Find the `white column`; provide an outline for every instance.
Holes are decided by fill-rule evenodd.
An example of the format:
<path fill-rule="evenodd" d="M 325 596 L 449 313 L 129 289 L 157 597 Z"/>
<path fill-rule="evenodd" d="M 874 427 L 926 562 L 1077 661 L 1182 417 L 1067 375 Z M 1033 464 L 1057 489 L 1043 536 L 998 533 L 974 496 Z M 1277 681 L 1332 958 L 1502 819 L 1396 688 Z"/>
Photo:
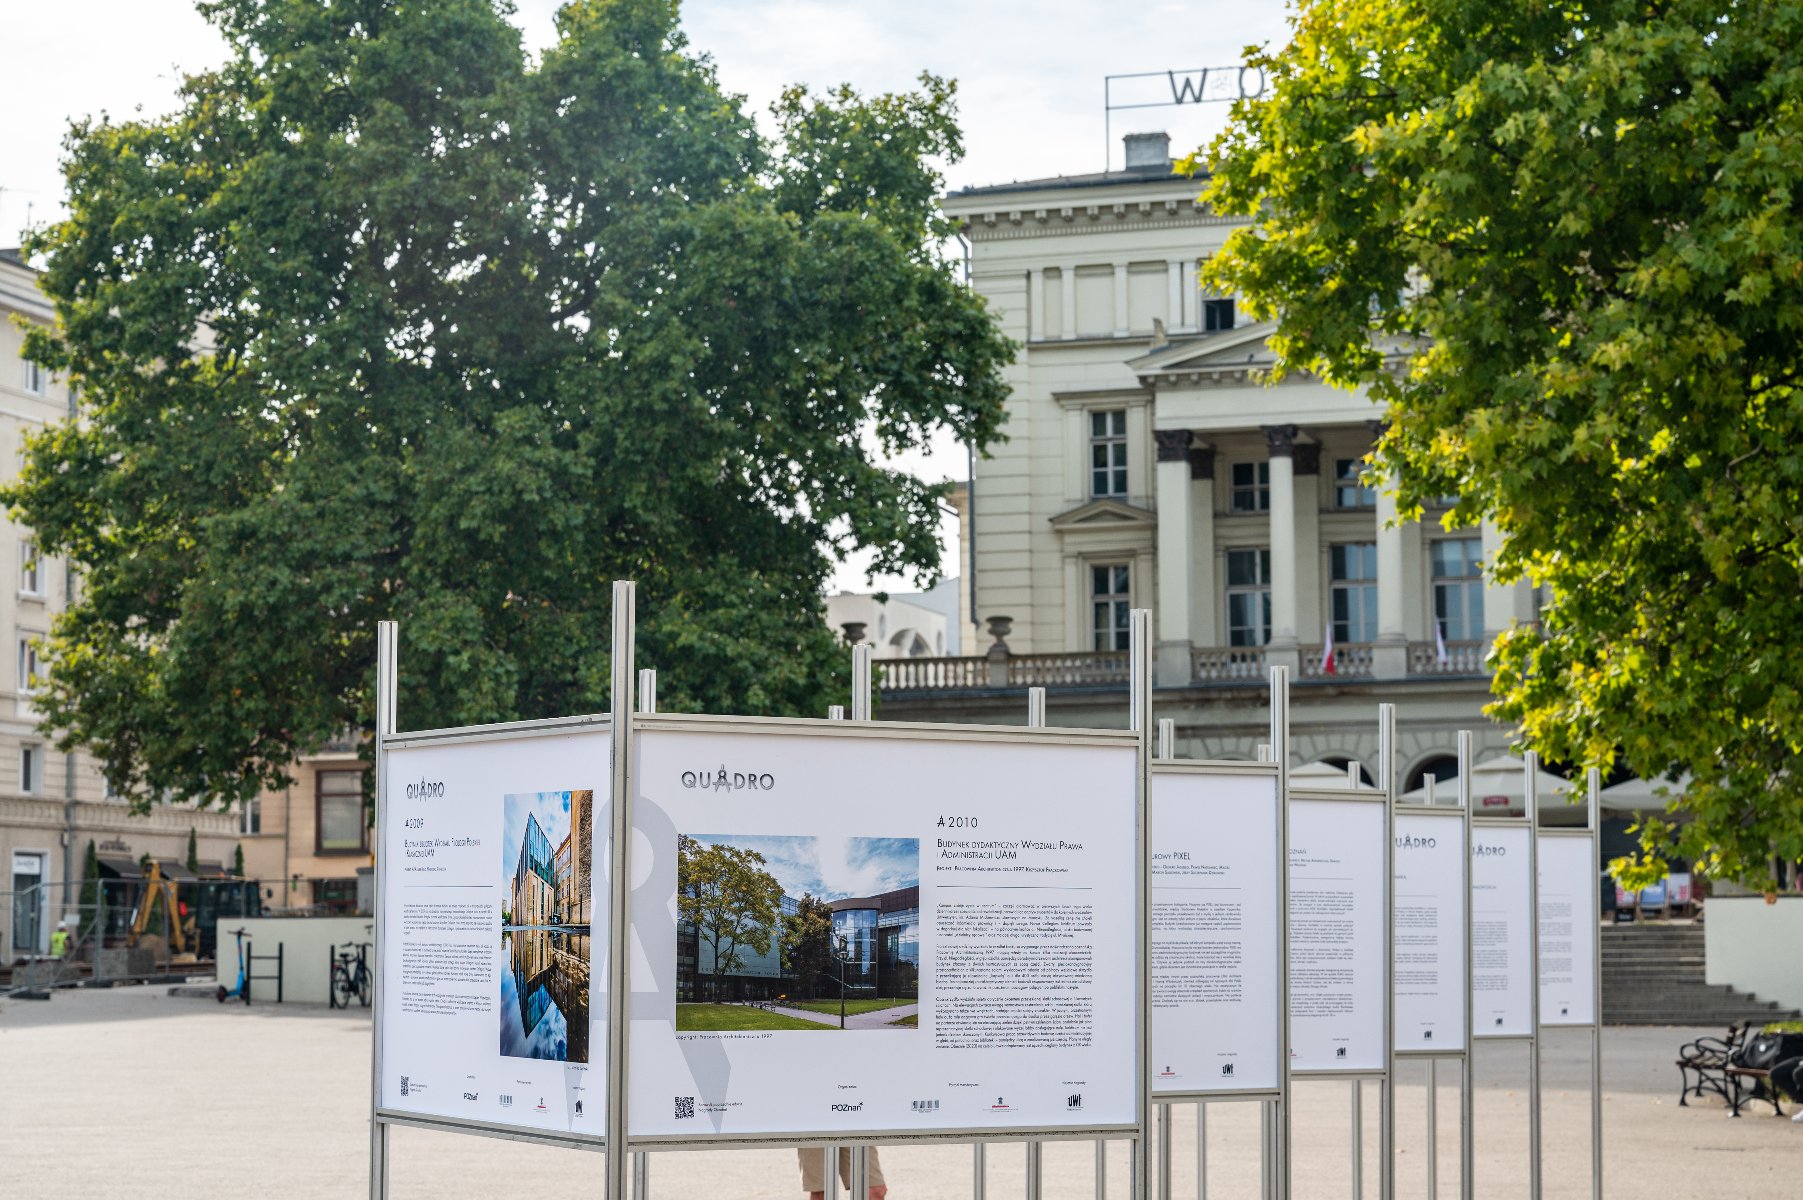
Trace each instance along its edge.
<path fill-rule="evenodd" d="M 1396 521 L 1397 509 L 1393 479 L 1386 479 L 1377 489 L 1375 524 L 1377 555 L 1378 640 L 1373 652 L 1373 675 L 1378 678 L 1401 678 L 1407 675 L 1407 637 L 1404 620 L 1404 578 L 1403 529 Z"/>
<path fill-rule="evenodd" d="M 1185 328 L 1184 307 L 1186 296 L 1183 286 L 1184 276 L 1184 264 L 1182 260 L 1167 260 L 1167 276 L 1168 292 L 1166 326 L 1168 330 L 1175 331 Z"/>
<path fill-rule="evenodd" d="M 1297 626 L 1297 592 L 1298 584 L 1295 480 L 1291 455 L 1297 430 L 1295 426 L 1263 426 L 1269 450 L 1269 520 L 1271 571 L 1272 624 L 1270 645 L 1273 652 L 1294 658 L 1299 641 Z"/>
<path fill-rule="evenodd" d="M 1075 267 L 1073 263 L 1066 263 L 1060 266 L 1061 294 L 1062 337 L 1067 340 L 1075 339 L 1077 316 L 1076 312 Z"/>
<path fill-rule="evenodd" d="M 1157 450 L 1156 481 L 1157 530 L 1156 679 L 1163 686 L 1185 686 L 1191 681 L 1191 561 L 1193 553 L 1190 496 L 1191 487 L 1188 451 L 1194 437 L 1189 430 L 1155 430 Z"/>
<path fill-rule="evenodd" d="M 1485 580 L 1483 597 L 1484 635 L 1487 641 L 1492 640 L 1510 627 L 1517 615 L 1517 587 L 1499 585 L 1493 581 L 1489 565 L 1501 548 L 1503 540 L 1501 531 L 1488 519 L 1481 523 L 1482 558 L 1485 565 Z"/>
<path fill-rule="evenodd" d="M 1187 318 L 1182 326 L 1183 330 L 1189 332 L 1199 331 L 1201 327 L 1201 314 L 1200 299 L 1197 278 L 1197 263 L 1193 260 L 1184 261 L 1182 268 L 1183 276 L 1182 286 L 1187 312 Z"/>
<path fill-rule="evenodd" d="M 1029 275 L 1028 299 L 1029 321 L 1029 341 L 1042 341 L 1045 336 L 1045 291 L 1044 268 L 1031 268 Z"/>
<path fill-rule="evenodd" d="M 1191 517 L 1191 635 L 1193 645 L 1210 647 L 1222 645 L 1225 639 L 1218 630 L 1216 615 L 1221 598 L 1218 594 L 1215 567 L 1215 531 L 1214 448 L 1192 445 L 1190 453 L 1191 479 L 1190 495 Z"/>
<path fill-rule="evenodd" d="M 1114 336 L 1126 336 L 1130 332 L 1129 326 L 1127 267 L 1125 263 L 1116 263 L 1113 268 L 1114 300 Z"/>

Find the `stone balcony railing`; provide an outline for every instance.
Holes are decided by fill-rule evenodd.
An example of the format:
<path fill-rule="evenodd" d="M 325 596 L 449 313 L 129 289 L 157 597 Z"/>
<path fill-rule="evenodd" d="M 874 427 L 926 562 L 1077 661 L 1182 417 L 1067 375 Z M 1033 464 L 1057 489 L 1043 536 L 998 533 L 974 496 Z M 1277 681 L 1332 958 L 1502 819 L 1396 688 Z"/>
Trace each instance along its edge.
<path fill-rule="evenodd" d="M 1050 688 L 1124 686 L 1129 676 L 1128 654 L 1121 651 L 1014 654 L 999 640 L 985 657 L 929 657 L 878 661 L 875 666 L 882 692 L 953 691 L 1041 686 Z M 1263 646 L 1194 648 L 1190 652 L 1190 686 L 1257 686 L 1265 680 L 1274 655 Z M 1486 676 L 1487 641 L 1455 641 L 1440 645 L 1434 642 L 1409 643 L 1406 649 L 1406 675 L 1389 677 L 1413 680 Z M 1298 679 L 1315 681 L 1343 680 L 1361 682 L 1378 680 L 1379 653 L 1371 643 L 1336 644 L 1333 673 L 1325 672 L 1321 646 L 1303 646 L 1296 653 Z"/>

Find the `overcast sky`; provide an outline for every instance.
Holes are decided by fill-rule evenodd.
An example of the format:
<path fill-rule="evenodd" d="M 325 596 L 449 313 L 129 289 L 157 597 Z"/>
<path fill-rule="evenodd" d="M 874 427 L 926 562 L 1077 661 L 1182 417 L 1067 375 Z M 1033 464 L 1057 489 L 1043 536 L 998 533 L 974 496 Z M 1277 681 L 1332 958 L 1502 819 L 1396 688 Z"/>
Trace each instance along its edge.
<path fill-rule="evenodd" d="M 714 56 L 723 85 L 761 111 L 791 81 L 823 88 L 845 81 L 866 92 L 906 88 L 923 69 L 958 79 L 968 156 L 947 173 L 952 187 L 1098 170 L 1104 166 L 1104 76 L 1237 64 L 1246 45 L 1283 40 L 1285 9 L 1280 0 L 1147 0 L 1133 5 L 1084 0 L 746 0 L 694 0 L 683 5 L 685 28 L 695 49 Z M 7 32 L 8 115 L 0 124 L 0 245 L 14 245 L 24 224 L 52 219 L 61 212 L 60 143 L 70 119 L 105 112 L 118 117 L 169 110 L 180 75 L 214 65 L 224 57 L 221 41 L 185 0 L 0 0 L 0 28 Z M 1218 128 L 1227 106 L 1206 105 L 1116 113 L 1112 133 L 1118 167 L 1120 133 L 1165 128 L 1179 152 L 1202 142 Z M 517 17 L 529 49 L 549 43 L 557 0 L 517 0 Z M 933 478 L 964 477 L 963 449 L 948 445 L 919 468 Z M 841 570 L 835 586 L 863 590 L 859 570 Z M 1170 90 L 1162 79 L 1116 85 L 1134 87 Z M 955 546 L 947 542 L 947 562 L 955 565 Z"/>

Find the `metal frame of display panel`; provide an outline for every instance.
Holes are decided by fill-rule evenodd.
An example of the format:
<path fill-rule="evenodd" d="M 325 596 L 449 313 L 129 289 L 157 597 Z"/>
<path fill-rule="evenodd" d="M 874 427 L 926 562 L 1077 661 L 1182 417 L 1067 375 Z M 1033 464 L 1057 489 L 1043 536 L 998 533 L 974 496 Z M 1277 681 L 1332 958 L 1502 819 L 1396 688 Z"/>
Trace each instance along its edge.
<path fill-rule="evenodd" d="M 1471 1053 L 1473 1032 L 1472 991 L 1471 813 L 1468 803 L 1457 806 L 1438 804 L 1433 776 L 1425 780 L 1426 800 L 1424 804 L 1396 804 L 1394 816 L 1415 815 L 1458 822 L 1461 830 L 1461 862 L 1463 965 L 1462 991 L 1464 1036 L 1457 1051 L 1395 1050 L 1395 1059 L 1425 1062 L 1427 1070 L 1425 1127 L 1427 1200 L 1438 1200 L 1437 1082 L 1438 1064 L 1443 1061 L 1458 1062 L 1460 1085 L 1460 1174 L 1462 1199 L 1469 1200 L 1470 1151 L 1468 1102 L 1471 1095 Z M 1467 787 L 1473 739 L 1472 731 L 1458 731 L 1459 772 Z"/>
<path fill-rule="evenodd" d="M 1522 817 L 1476 815 L 1472 810 L 1472 756 L 1465 735 L 1460 736 L 1460 799 L 1466 810 L 1472 837 L 1482 829 L 1527 830 L 1529 859 L 1527 875 L 1529 1033 L 1524 1034 L 1487 1035 L 1473 1028 L 1471 1051 L 1474 1066 L 1476 1041 L 1525 1043 L 1528 1051 L 1529 1155 L 1529 1200 L 1540 1200 L 1542 1189 L 1541 1158 L 1539 998 L 1538 807 L 1537 783 L 1538 755 L 1530 751 L 1524 755 L 1524 811 Z M 1473 1110 L 1474 1082 L 1464 1090 L 1462 1118 L 1462 1197 L 1474 1195 L 1475 1177 Z M 1473 971 L 1468 967 L 1466 980 L 1468 1012 L 1472 1009 Z"/>
<path fill-rule="evenodd" d="M 1586 824 L 1578 829 L 1535 827 L 1535 892 L 1534 896 L 1535 962 L 1534 984 L 1535 1012 L 1534 1072 L 1530 1095 L 1531 1112 L 1535 1122 L 1533 1177 L 1536 1198 L 1541 1180 L 1541 1156 L 1543 1149 L 1539 1135 L 1541 1108 L 1540 1051 L 1538 926 L 1539 922 L 1538 873 L 1538 846 L 1540 838 L 1569 839 L 1589 838 L 1592 851 L 1591 887 L 1583 894 L 1584 911 L 1573 914 L 1573 920 L 1586 920 L 1598 926 L 1595 889 L 1602 876 L 1600 825 L 1600 772 L 1593 767 L 1586 775 Z M 1591 936 L 1592 1021 L 1586 1024 L 1557 1024 L 1552 1028 L 1588 1031 L 1590 1036 L 1591 1200 L 1601 1200 L 1603 1193 L 1603 1142 L 1601 1057 L 1602 999 L 1601 976 L 1601 935 L 1599 927 Z M 1533 788 L 1533 774 L 1538 766 L 1536 755 L 1528 754 L 1529 789 Z"/>
<path fill-rule="evenodd" d="M 1293 1095 L 1294 1080 L 1347 1080 L 1351 1088 L 1351 1195 L 1356 1200 L 1363 1194 L 1363 1167 L 1362 1087 L 1365 1081 L 1377 1081 L 1380 1090 L 1379 1149 L 1379 1194 L 1382 1200 L 1394 1200 L 1394 1121 L 1393 1117 L 1394 1041 L 1394 817 L 1396 805 L 1396 705 L 1379 704 L 1379 787 L 1375 789 L 1288 788 L 1286 800 L 1332 801 L 1382 804 L 1384 813 L 1382 880 L 1384 889 L 1382 1023 L 1383 1067 L 1376 1069 L 1295 1069 L 1286 1053 L 1284 1085 L 1286 1096 Z M 1281 1123 L 1282 1173 L 1280 1200 L 1288 1198 L 1293 1148 L 1289 1104 L 1285 1104 Z M 1285 1045 L 1289 1045 L 1289 997 L 1286 985 L 1285 1005 Z M 1282 929 L 1286 946 L 1290 943 L 1287 918 Z M 1285 912 L 1290 907 L 1286 887 Z M 1286 827 L 1286 862 L 1288 857 L 1288 840 Z"/>
<path fill-rule="evenodd" d="M 1278 1085 L 1269 1089 L 1157 1093 L 1158 1200 L 1171 1200 L 1174 1150 L 1172 1104 L 1194 1103 L 1196 1111 L 1197 1198 L 1207 1198 L 1207 1106 L 1212 1103 L 1257 1103 L 1261 1105 L 1260 1179 L 1263 1196 L 1287 1185 L 1287 1170 L 1280 1171 L 1273 1130 L 1288 1102 L 1287 1079 L 1289 957 L 1288 936 L 1288 805 L 1285 799 L 1289 748 L 1287 668 L 1275 667 L 1270 671 L 1270 738 L 1257 761 L 1211 760 L 1177 760 L 1174 748 L 1174 721 L 1160 719 L 1153 774 L 1270 776 L 1274 786 L 1276 866 L 1273 904 L 1278 920 L 1277 970 L 1281 1011 L 1278 1041 Z M 1029 1190 L 1029 1200 L 1038 1200 L 1038 1192 Z"/>

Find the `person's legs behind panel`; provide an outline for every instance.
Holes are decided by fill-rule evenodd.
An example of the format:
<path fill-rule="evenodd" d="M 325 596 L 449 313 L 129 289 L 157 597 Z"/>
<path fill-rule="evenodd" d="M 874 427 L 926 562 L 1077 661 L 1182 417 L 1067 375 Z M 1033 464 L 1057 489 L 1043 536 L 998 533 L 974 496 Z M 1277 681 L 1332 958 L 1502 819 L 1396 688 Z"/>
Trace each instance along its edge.
<path fill-rule="evenodd" d="M 810 1200 L 824 1200 L 826 1179 L 824 1152 L 819 1146 L 798 1147 L 798 1154 L 802 1178 L 802 1190 L 808 1194 Z M 877 1149 L 873 1145 L 867 1152 L 868 1200 L 886 1200 L 887 1189 Z M 840 1147 L 838 1153 L 838 1176 L 842 1189 L 849 1189 L 850 1155 L 849 1147 Z"/>

